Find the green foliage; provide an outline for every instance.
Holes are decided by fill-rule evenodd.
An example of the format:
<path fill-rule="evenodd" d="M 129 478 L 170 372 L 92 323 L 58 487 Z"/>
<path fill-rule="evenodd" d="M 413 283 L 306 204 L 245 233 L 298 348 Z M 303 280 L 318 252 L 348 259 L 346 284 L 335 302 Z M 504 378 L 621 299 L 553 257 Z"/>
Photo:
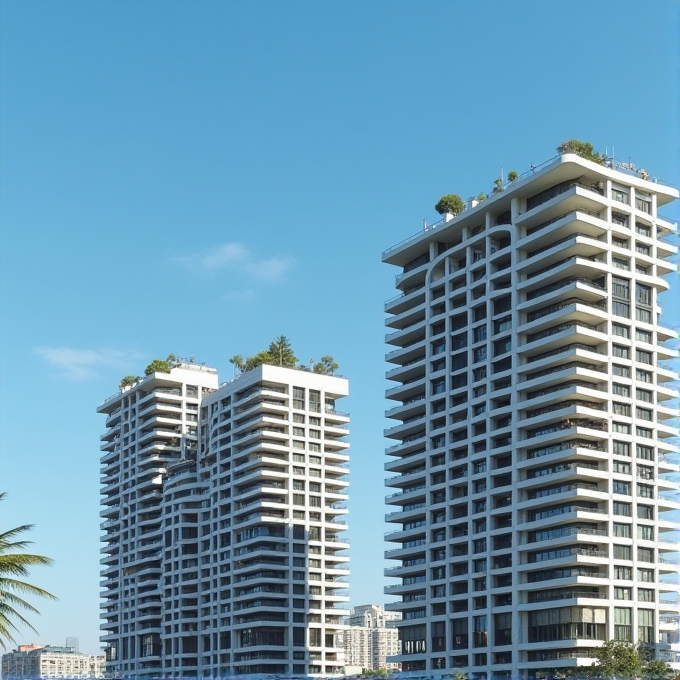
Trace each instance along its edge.
<path fill-rule="evenodd" d="M 557 147 L 557 151 L 561 154 L 572 153 L 577 155 L 587 160 L 603 165 L 605 164 L 605 158 L 599 152 L 595 152 L 592 144 L 588 142 L 584 142 L 575 139 L 571 139 L 564 142 Z"/>
<path fill-rule="evenodd" d="M 286 336 L 282 335 L 271 342 L 267 352 L 272 361 L 265 361 L 262 363 L 271 363 L 278 366 L 292 368 L 296 366 L 298 360 L 293 351 L 289 340 Z"/>
<path fill-rule="evenodd" d="M 670 677 L 673 669 L 666 662 L 659 660 L 651 660 L 643 666 L 642 671 L 643 678 L 644 677 L 656 680 Z"/>
<path fill-rule="evenodd" d="M 130 387 L 137 383 L 141 379 L 139 376 L 127 375 L 120 380 L 119 384 L 119 388 L 121 391 L 127 387 Z"/>
<path fill-rule="evenodd" d="M 494 187 L 492 191 L 494 194 L 502 192 L 504 188 L 503 185 L 503 179 L 499 177 L 494 180 Z"/>
<path fill-rule="evenodd" d="M 361 675 L 361 676 L 366 677 L 379 677 L 381 678 L 390 676 L 386 669 L 363 669 Z"/>
<path fill-rule="evenodd" d="M 334 361 L 333 357 L 328 355 L 321 357 L 320 362 L 314 363 L 312 370 L 314 373 L 328 375 L 333 375 L 335 371 L 339 368 L 338 364 Z"/>
<path fill-rule="evenodd" d="M 514 182 L 518 180 L 519 176 L 519 174 L 515 171 L 513 170 L 509 172 L 507 177 L 509 182 Z"/>
<path fill-rule="evenodd" d="M 160 373 L 170 373 L 171 369 L 179 364 L 179 359 L 174 354 L 170 354 L 165 360 L 159 359 L 155 359 L 145 368 L 145 377 L 157 372 Z"/>
<path fill-rule="evenodd" d="M 487 197 L 487 195 L 483 193 L 480 193 L 476 198 L 477 201 L 480 202 L 484 201 Z"/>
<path fill-rule="evenodd" d="M 233 356 L 229 361 L 241 372 L 247 372 L 262 364 L 292 368 L 309 372 L 312 371 L 319 374 L 332 375 L 338 369 L 338 365 L 331 356 L 323 356 L 319 362 L 310 361 L 310 365 L 297 364 L 298 360 L 294 353 L 289 339 L 285 336 L 281 335 L 270 343 L 269 348 L 249 357 L 238 355 Z"/>
<path fill-rule="evenodd" d="M 23 551 L 33 542 L 22 540 L 14 540 L 17 536 L 32 529 L 33 525 L 23 525 L 0 533 L 0 647 L 6 649 L 6 642 L 16 642 L 13 636 L 14 632 L 19 630 L 15 622 L 26 626 L 37 633 L 35 629 L 21 613 L 23 611 L 39 614 L 39 611 L 21 596 L 31 595 L 53 600 L 57 599 L 54 595 L 23 580 L 28 574 L 28 568 L 37 565 L 47 566 L 52 564 L 52 560 L 43 556 L 27 554 Z M 0 494 L 0 500 L 4 500 L 5 492 Z"/>
<path fill-rule="evenodd" d="M 609 678 L 618 677 L 631 678 L 639 675 L 643 664 L 640 654 L 631 643 L 619 640 L 607 640 L 601 647 L 594 649 L 592 653 L 596 660 L 590 668 L 586 669 L 588 676 L 594 678 Z"/>
<path fill-rule="evenodd" d="M 435 210 L 440 214 L 452 213 L 454 216 L 463 212 L 465 208 L 464 202 L 460 196 L 451 194 L 442 197 L 435 206 Z"/>

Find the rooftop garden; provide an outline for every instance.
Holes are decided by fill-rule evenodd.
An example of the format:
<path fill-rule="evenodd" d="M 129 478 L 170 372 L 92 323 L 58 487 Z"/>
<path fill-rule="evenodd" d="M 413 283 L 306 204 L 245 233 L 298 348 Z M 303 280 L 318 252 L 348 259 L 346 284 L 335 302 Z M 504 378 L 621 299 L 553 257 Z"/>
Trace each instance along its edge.
<path fill-rule="evenodd" d="M 282 335 L 272 341 L 267 349 L 261 351 L 254 355 L 246 357 L 239 355 L 233 356 L 229 361 L 242 373 L 249 371 L 263 364 L 295 369 L 325 375 L 333 375 L 339 367 L 331 355 L 322 356 L 318 362 L 311 358 L 309 364 L 299 363 L 289 340 L 286 336 Z"/>
<path fill-rule="evenodd" d="M 644 180 L 648 179 L 649 175 L 644 169 L 638 168 L 631 162 L 626 163 L 618 162 L 614 158 L 595 150 L 592 143 L 574 139 L 570 139 L 561 143 L 556 149 L 558 155 L 573 154 L 591 162 L 635 175 Z M 481 193 L 468 199 L 466 203 L 458 194 L 449 194 L 442 196 L 435 206 L 435 210 L 447 220 L 460 214 L 470 207 L 474 207 L 487 198 L 487 194 Z M 501 176 L 493 180 L 493 186 L 490 193 L 491 195 L 503 192 L 509 185 L 535 172 L 539 166 L 532 165 L 530 170 L 520 175 L 517 171 L 513 170 L 507 173 L 506 177 Z M 551 162 L 557 157 L 553 157 L 541 165 Z"/>

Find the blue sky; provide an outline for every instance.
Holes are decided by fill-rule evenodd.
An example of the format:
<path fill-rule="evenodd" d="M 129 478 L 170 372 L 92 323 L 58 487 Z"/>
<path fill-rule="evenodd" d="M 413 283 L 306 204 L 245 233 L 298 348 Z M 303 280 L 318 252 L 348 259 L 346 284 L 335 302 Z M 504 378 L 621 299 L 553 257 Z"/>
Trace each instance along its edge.
<path fill-rule="evenodd" d="M 121 375 L 140 373 L 151 358 L 171 353 L 196 356 L 231 377 L 230 355 L 255 353 L 279 333 L 289 336 L 301 360 L 332 354 L 351 383 L 352 457 L 350 520 L 352 547 L 352 603 L 383 602 L 384 416 L 383 301 L 394 295 L 392 270 L 380 262 L 380 252 L 437 218 L 432 206 L 444 192 L 466 197 L 491 189 L 501 167 L 521 171 L 550 157 L 564 138 L 583 138 L 677 185 L 678 172 L 678 4 L 672 0 L 548 3 L 544 1 L 392 2 L 66 1 L 2 0 L 0 60 L 1 382 L 0 487 L 10 493 L 1 510 L 1 527 L 34 522 L 35 550 L 56 559 L 54 568 L 34 571 L 33 579 L 59 596 L 61 602 L 40 604 L 39 637 L 27 630 L 20 640 L 61 644 L 68 635 L 79 636 L 82 651 L 98 651 L 99 515 L 99 436 L 105 425 L 95 406 L 115 390 Z M 680 301 L 666 298 L 666 322 L 680 325 Z M 677 220 L 680 210 L 673 205 L 664 211 Z"/>

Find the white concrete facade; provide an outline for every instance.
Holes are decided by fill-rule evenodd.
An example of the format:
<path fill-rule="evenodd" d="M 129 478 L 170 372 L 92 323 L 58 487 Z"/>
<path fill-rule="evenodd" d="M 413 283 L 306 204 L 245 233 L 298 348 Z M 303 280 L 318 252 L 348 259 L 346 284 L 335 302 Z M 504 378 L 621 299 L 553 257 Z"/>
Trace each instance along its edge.
<path fill-rule="evenodd" d="M 219 387 L 215 370 L 184 364 L 167 374 L 156 374 L 108 400 L 98 410 L 108 415 L 104 438 L 105 510 L 105 579 L 104 640 L 108 645 L 108 671 L 124 675 L 211 676 L 251 673 L 340 674 L 345 656 L 338 639 L 347 610 L 348 541 L 339 535 L 345 531 L 348 464 L 348 415 L 335 410 L 336 401 L 349 393 L 346 379 L 272 366 L 260 366 Z"/>
<path fill-rule="evenodd" d="M 394 545 L 385 554 L 398 563 L 385 573 L 400 580 L 385 591 L 400 599 L 386 608 L 401 612 L 402 653 L 393 659 L 412 674 L 467 671 L 473 679 L 534 677 L 558 668 L 592 664 L 591 651 L 605 639 L 618 638 L 648 644 L 658 657 L 674 662 L 677 645 L 677 558 L 672 511 L 680 509 L 672 474 L 680 468 L 670 460 L 677 453 L 673 381 L 678 377 L 665 364 L 678 354 L 663 344 L 678 334 L 659 323 L 658 295 L 670 286 L 663 277 L 677 268 L 667 261 L 678 249 L 665 238 L 676 229 L 657 209 L 678 197 L 678 190 L 570 155 L 562 155 L 455 218 L 446 219 L 385 252 L 382 260 L 402 269 L 395 282 L 400 294 L 386 303 L 390 369 L 386 377 L 396 383 L 385 395 L 396 404 L 386 414 L 396 422 L 385 434 L 397 442 L 387 450 L 389 520 L 398 526 L 386 539 Z"/>

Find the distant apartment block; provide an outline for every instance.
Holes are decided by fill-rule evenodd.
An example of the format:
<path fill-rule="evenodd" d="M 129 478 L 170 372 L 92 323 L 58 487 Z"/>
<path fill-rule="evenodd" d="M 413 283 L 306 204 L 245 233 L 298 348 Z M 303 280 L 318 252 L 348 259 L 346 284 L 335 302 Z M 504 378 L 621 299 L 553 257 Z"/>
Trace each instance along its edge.
<path fill-rule="evenodd" d="M 92 679 L 103 678 L 105 670 L 105 655 L 89 655 L 74 651 L 71 647 L 65 647 L 33 645 L 24 645 L 11 652 L 2 655 L 2 680 L 39 680 L 45 678 Z"/>
<path fill-rule="evenodd" d="M 125 676 L 197 677 L 259 673 L 325 675 L 341 674 L 345 654 L 338 637 L 348 612 L 348 543 L 344 538 L 348 480 L 348 415 L 336 410 L 336 403 L 349 393 L 346 379 L 264 364 L 220 386 L 215 369 L 182 362 L 167 373 L 154 373 L 107 399 L 97 410 L 107 416 L 107 430 L 102 437 L 103 493 L 102 503 L 104 603 L 102 615 L 108 672 Z"/>
<path fill-rule="evenodd" d="M 677 273 L 677 226 L 662 213 L 679 191 L 612 161 L 602 165 L 566 152 L 510 183 L 484 201 L 445 219 L 384 252 L 382 260 L 397 267 L 397 295 L 386 303 L 391 387 L 385 396 L 394 403 L 386 415 L 394 422 L 385 434 L 395 442 L 387 450 L 389 522 L 394 524 L 386 556 L 395 563 L 385 573 L 396 580 L 385 592 L 399 599 L 386 607 L 400 613 L 401 653 L 393 658 L 410 674 L 467 672 L 472 680 L 552 677 L 593 663 L 593 651 L 608 639 L 645 645 L 659 659 L 674 662 L 678 644 L 678 482 L 677 376 L 671 364 L 679 354 L 666 343 L 678 335 L 661 322 L 662 293 L 676 287 L 665 301 L 679 300 Z"/>
<path fill-rule="evenodd" d="M 398 612 L 387 612 L 377 605 L 363 605 L 354 608 L 348 618 L 349 626 L 343 633 L 344 637 L 345 658 L 347 666 L 356 666 L 366 669 L 376 670 L 381 669 L 400 670 L 399 664 L 387 662 L 387 657 L 398 654 L 400 649 L 397 629 L 394 624 L 402 618 Z"/>

